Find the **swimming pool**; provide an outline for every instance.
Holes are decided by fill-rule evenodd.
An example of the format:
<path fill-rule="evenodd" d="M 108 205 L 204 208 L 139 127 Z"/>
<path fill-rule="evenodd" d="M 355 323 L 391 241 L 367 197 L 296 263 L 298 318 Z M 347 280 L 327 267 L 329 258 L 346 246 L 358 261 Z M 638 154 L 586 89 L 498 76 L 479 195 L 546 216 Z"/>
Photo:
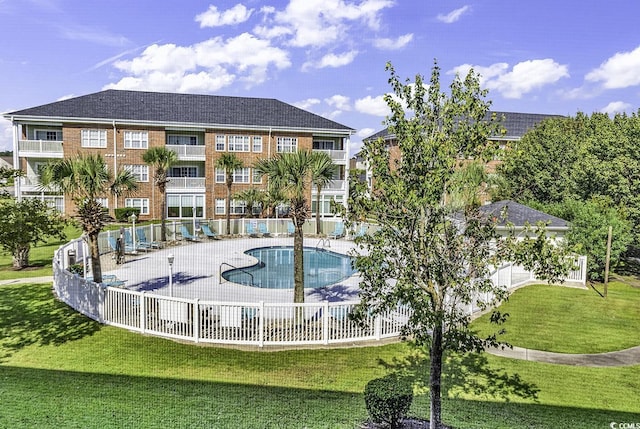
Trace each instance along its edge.
<path fill-rule="evenodd" d="M 293 269 L 293 246 L 275 246 L 251 249 L 244 253 L 255 257 L 259 262 L 255 266 L 233 269 L 225 272 L 221 275 L 225 280 L 245 285 L 268 289 L 290 289 L 294 288 Z M 351 276 L 356 272 L 352 266 L 352 260 L 349 256 L 322 249 L 304 247 L 304 278 L 305 288 L 319 288 L 339 282 Z"/>

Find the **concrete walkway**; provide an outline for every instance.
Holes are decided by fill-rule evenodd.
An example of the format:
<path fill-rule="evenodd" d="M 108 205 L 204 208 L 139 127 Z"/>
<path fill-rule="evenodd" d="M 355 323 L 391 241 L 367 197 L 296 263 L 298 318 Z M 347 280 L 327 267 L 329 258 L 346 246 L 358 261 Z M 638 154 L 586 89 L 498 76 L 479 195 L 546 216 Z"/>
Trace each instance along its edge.
<path fill-rule="evenodd" d="M 6 280 L 0 280 L 0 286 L 5 285 L 17 284 L 32 283 L 36 284 L 37 283 L 46 283 L 53 282 L 53 276 L 45 276 L 41 277 L 29 277 L 21 278 Z"/>
<path fill-rule="evenodd" d="M 640 364 L 640 346 L 618 351 L 594 354 L 567 354 L 527 349 L 515 346 L 511 349 L 507 348 L 503 349 L 486 349 L 488 353 L 498 356 L 516 359 L 548 363 L 575 366 L 598 367 L 609 367 L 628 366 Z"/>

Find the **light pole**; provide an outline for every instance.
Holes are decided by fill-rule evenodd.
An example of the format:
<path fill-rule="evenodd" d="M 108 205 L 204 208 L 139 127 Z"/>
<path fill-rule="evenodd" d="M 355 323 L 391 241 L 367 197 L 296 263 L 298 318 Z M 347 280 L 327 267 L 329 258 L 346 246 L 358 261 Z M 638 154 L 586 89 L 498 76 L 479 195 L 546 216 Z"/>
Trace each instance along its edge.
<path fill-rule="evenodd" d="M 169 266 L 169 296 L 173 298 L 173 271 L 174 255 L 172 254 L 168 254 L 167 259 Z"/>
<path fill-rule="evenodd" d="M 136 227 L 135 222 L 136 224 L 137 217 L 135 213 L 133 213 L 130 218 L 131 218 L 132 222 L 132 233 L 133 251 L 135 252 L 137 248 L 136 243 Z"/>

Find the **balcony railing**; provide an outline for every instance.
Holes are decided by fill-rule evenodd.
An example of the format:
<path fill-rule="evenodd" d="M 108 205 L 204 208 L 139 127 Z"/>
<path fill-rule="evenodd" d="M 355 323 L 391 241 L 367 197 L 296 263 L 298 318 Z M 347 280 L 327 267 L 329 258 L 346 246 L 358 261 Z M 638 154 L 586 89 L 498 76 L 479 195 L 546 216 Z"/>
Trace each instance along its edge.
<path fill-rule="evenodd" d="M 315 150 L 313 151 L 320 152 L 324 152 L 328 154 L 334 162 L 338 161 L 345 162 L 347 161 L 347 151 L 341 150 Z"/>
<path fill-rule="evenodd" d="M 167 184 L 167 189 L 182 189 L 205 188 L 205 177 L 168 177 L 169 181 Z"/>
<path fill-rule="evenodd" d="M 205 145 L 166 145 L 166 148 L 172 151 L 177 153 L 179 159 L 191 159 L 195 158 L 204 160 L 205 156 Z"/>
<path fill-rule="evenodd" d="M 345 190 L 346 182 L 345 180 L 331 180 L 328 184 L 323 187 L 322 190 L 323 192 L 328 191 L 340 191 Z M 315 187 L 314 186 L 313 191 L 317 193 L 317 188 Z"/>
<path fill-rule="evenodd" d="M 19 140 L 18 145 L 19 155 L 22 156 L 26 153 L 47 154 L 53 154 L 61 156 L 63 155 L 63 141 L 35 140 Z"/>

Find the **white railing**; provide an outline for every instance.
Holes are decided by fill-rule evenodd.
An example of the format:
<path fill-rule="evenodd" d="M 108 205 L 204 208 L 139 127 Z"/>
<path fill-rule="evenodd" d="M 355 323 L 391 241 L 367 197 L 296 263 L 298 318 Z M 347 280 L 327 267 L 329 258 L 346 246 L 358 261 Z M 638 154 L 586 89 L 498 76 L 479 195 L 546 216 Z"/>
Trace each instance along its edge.
<path fill-rule="evenodd" d="M 188 189 L 199 188 L 205 188 L 205 177 L 168 177 L 169 181 L 167 184 L 167 189 L 188 188 Z"/>
<path fill-rule="evenodd" d="M 177 153 L 179 159 L 190 158 L 196 158 L 204 160 L 205 156 L 205 145 L 166 145 L 166 148 L 172 151 Z"/>
<path fill-rule="evenodd" d="M 280 303 L 252 302 L 226 302 L 176 298 L 112 287 L 104 287 L 67 270 L 73 262 L 87 257 L 86 245 L 80 238 L 61 246 L 55 253 L 53 262 L 54 288 L 58 297 L 79 312 L 99 322 L 147 334 L 199 343 L 207 343 L 263 346 L 316 344 L 325 345 L 353 342 L 371 341 L 400 336 L 411 315 L 411 309 L 405 305 L 380 315 L 365 315 L 360 324 L 348 317 L 358 302 Z M 516 265 L 505 264 L 494 271 L 490 276 L 494 285 L 512 289 L 537 279 L 531 273 Z M 580 256 L 577 261 L 577 269 L 569 274 L 565 280 L 586 284 L 586 257 Z M 468 307 L 470 314 L 481 310 L 482 302 L 492 302 L 492 294 L 478 294 Z M 147 235 L 150 240 L 158 236 L 157 225 L 146 225 Z M 279 223 L 286 220 L 272 220 L 271 226 L 282 227 Z"/>
<path fill-rule="evenodd" d="M 52 153 L 56 153 L 63 154 L 63 141 L 36 140 L 20 140 L 18 143 L 18 148 L 19 152 Z"/>
<path fill-rule="evenodd" d="M 327 153 L 331 158 L 334 161 L 346 161 L 347 159 L 347 151 L 341 150 L 314 150 L 314 151 Z"/>

